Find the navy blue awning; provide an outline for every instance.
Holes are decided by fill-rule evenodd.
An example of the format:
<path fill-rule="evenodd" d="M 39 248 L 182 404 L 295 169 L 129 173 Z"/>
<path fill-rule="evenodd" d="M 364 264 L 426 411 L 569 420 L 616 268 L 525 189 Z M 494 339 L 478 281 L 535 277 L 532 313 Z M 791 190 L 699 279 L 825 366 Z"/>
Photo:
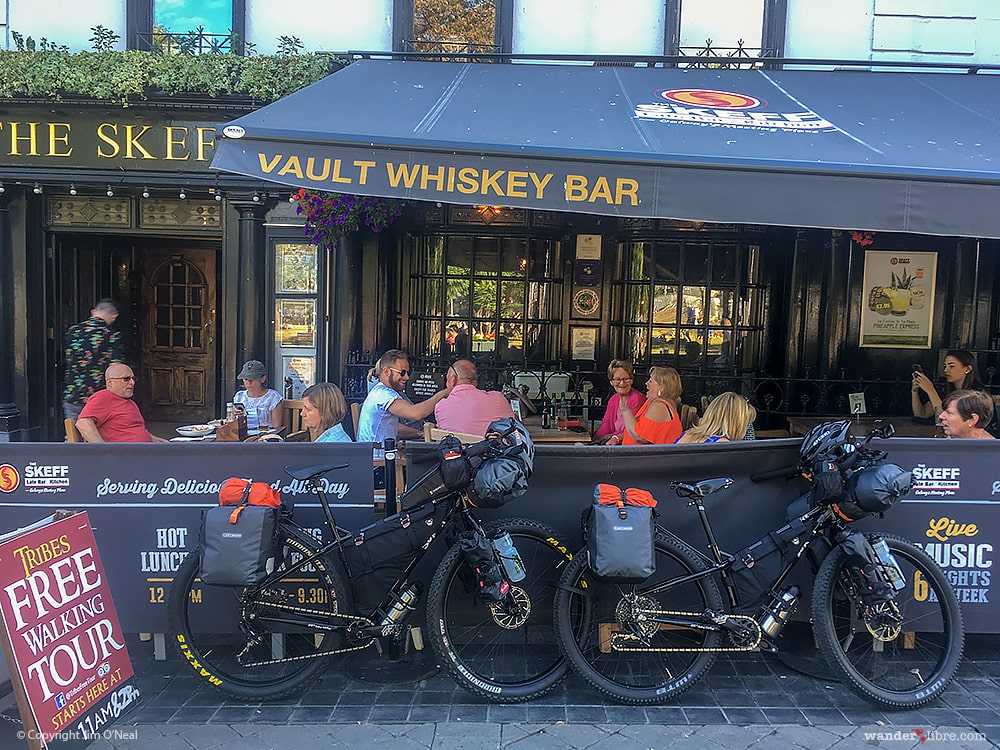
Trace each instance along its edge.
<path fill-rule="evenodd" d="M 220 127 L 213 168 L 295 187 L 473 205 L 496 205 L 611 215 L 1000 238 L 1000 76 L 984 74 L 792 70 L 722 70 L 551 64 L 481 64 L 363 59 L 290 96 Z"/>

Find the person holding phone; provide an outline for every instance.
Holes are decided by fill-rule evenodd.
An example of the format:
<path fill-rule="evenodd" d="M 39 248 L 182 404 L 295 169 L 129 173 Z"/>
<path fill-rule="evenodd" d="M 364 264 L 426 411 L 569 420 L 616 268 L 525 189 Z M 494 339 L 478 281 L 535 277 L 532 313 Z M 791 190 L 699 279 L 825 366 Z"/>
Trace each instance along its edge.
<path fill-rule="evenodd" d="M 974 355 L 966 349 L 949 350 L 944 358 L 943 373 L 946 382 L 943 390 L 945 396 L 956 390 L 984 390 L 978 374 Z M 914 364 L 911 387 L 911 406 L 914 417 L 926 419 L 936 417 L 942 410 L 943 395 L 939 394 L 933 382 L 923 371 L 920 365 Z"/>

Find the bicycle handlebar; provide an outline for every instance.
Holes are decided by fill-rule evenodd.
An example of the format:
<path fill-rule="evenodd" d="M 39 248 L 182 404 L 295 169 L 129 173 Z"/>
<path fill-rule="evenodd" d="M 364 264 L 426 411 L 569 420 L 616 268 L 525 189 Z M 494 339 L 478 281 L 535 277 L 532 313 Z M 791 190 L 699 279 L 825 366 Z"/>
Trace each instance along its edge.
<path fill-rule="evenodd" d="M 468 445 L 463 447 L 463 451 L 467 458 L 476 458 L 485 454 L 497 448 L 503 439 L 517 430 L 517 426 L 513 424 L 510 428 L 501 433 L 496 433 L 486 437 L 480 442 Z"/>

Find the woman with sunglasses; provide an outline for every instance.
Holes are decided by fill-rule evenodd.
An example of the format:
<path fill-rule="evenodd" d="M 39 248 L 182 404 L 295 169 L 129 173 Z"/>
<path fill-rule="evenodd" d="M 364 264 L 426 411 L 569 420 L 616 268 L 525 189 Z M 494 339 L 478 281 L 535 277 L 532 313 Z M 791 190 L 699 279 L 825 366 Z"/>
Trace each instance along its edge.
<path fill-rule="evenodd" d="M 620 401 L 624 400 L 626 405 L 634 412 L 640 408 L 645 399 L 644 394 L 633 388 L 634 370 L 631 363 L 623 360 L 615 359 L 608 366 L 608 378 L 614 392 L 608 399 L 604 417 L 592 440 L 593 444 L 602 444 L 617 445 L 621 443 L 625 427 L 624 420 L 620 411 Z"/>

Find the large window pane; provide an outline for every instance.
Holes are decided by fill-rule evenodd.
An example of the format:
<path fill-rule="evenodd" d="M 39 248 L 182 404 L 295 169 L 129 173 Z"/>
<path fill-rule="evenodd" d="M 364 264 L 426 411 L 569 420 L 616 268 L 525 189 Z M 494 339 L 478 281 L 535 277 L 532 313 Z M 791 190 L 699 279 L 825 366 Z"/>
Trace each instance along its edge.
<path fill-rule="evenodd" d="M 653 290 L 653 322 L 657 324 L 676 324 L 678 320 L 677 287 L 673 286 L 654 285 Z M 645 291 L 645 286 L 640 290 Z"/>
<path fill-rule="evenodd" d="M 651 276 L 651 259 L 649 254 L 652 248 L 652 243 L 637 242 L 628 244 L 625 248 L 622 267 L 622 279 L 628 281 L 648 280 Z"/>
<path fill-rule="evenodd" d="M 450 275 L 467 275 L 471 273 L 472 263 L 472 250 L 473 242 L 471 238 L 457 237 L 448 238 L 447 257 L 447 268 L 446 272 Z"/>
<path fill-rule="evenodd" d="M 154 27 L 161 31 L 179 34 L 185 34 L 203 27 L 206 34 L 229 34 L 232 28 L 232 0 L 154 0 Z"/>
<path fill-rule="evenodd" d="M 497 281 L 476 280 L 474 283 L 474 291 L 473 295 L 474 305 L 473 313 L 476 318 L 488 318 L 492 319 L 496 317 Z"/>
<path fill-rule="evenodd" d="M 445 314 L 450 317 L 468 318 L 470 312 L 469 305 L 469 291 L 470 285 L 468 280 L 449 278 L 446 283 Z"/>
<path fill-rule="evenodd" d="M 301 243 L 280 243 L 275 245 L 275 290 L 277 294 L 314 294 L 317 289 L 317 247 L 311 244 Z"/>

